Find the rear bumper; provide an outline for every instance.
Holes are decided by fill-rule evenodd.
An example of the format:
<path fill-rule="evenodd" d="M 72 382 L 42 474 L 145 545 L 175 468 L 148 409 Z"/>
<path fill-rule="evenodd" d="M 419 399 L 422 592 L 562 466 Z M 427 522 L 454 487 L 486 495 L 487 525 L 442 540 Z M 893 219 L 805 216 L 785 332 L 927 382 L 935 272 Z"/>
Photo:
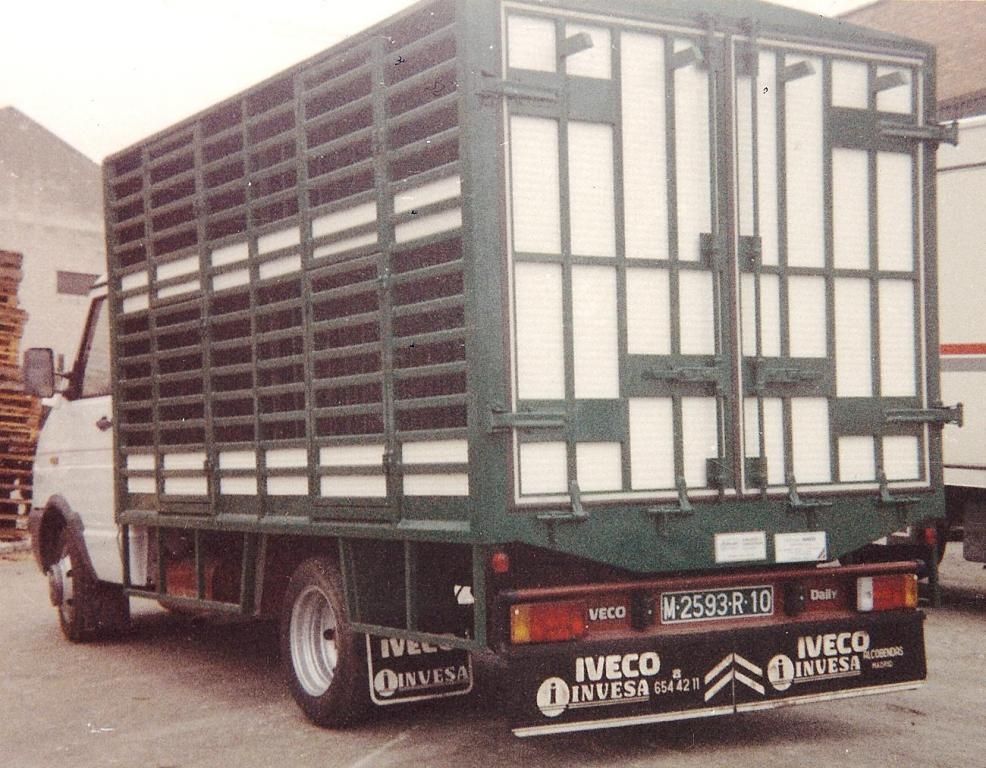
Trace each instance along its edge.
<path fill-rule="evenodd" d="M 670 636 L 530 646 L 508 650 L 513 732 L 520 737 L 712 716 L 916 688 L 926 677 L 922 612 L 894 611 L 878 614 L 861 614 L 852 618 Z"/>

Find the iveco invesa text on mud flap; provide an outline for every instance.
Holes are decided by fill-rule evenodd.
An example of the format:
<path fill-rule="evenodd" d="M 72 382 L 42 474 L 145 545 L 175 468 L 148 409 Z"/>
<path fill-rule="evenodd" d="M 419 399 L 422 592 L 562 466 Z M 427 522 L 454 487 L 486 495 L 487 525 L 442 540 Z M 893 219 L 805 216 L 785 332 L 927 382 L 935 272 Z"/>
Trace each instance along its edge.
<path fill-rule="evenodd" d="M 378 707 L 470 692 L 476 653 L 499 657 L 511 726 L 524 735 L 696 717 L 913 688 L 926 677 L 915 562 L 867 563 L 868 542 L 942 517 L 941 426 L 955 415 L 939 402 L 935 251 L 934 149 L 947 133 L 934 124 L 934 54 L 922 45 L 766 4 L 730 2 L 436 0 L 424 2 L 105 161 L 109 279 L 67 389 L 54 397 L 37 469 L 34 545 L 68 636 L 77 641 L 125 622 L 129 597 L 150 598 L 168 608 L 279 619 L 282 659 L 292 694 L 310 719 L 324 725 L 343 725 Z M 69 476 L 80 441 L 104 439 L 111 422 L 114 509 Z M 112 348 L 112 399 L 88 384 Z M 51 367 L 34 352 L 28 378 L 43 385 Z M 54 436 L 74 422 L 76 442 Z"/>

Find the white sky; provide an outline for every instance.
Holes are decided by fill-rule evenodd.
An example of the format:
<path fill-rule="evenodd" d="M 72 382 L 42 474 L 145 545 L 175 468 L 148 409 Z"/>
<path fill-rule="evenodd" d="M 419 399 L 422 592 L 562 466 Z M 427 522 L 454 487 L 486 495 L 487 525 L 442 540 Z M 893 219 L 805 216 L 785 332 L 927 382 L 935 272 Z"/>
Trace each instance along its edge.
<path fill-rule="evenodd" d="M 96 161 L 322 50 L 411 4 L 411 0 L 124 0 L 19 0 L 6 3 L 3 12 L 3 39 L 0 45 L 0 107 L 14 106 Z M 829 15 L 865 4 L 867 0 L 783 0 L 783 4 Z"/>

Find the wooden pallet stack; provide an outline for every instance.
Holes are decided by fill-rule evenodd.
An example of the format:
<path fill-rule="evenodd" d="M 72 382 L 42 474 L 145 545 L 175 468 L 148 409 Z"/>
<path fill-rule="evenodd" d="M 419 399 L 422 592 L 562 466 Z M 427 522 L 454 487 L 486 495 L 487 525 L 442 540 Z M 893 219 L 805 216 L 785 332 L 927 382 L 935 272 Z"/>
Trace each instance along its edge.
<path fill-rule="evenodd" d="M 18 290 L 22 277 L 22 255 L 0 250 L 0 539 L 18 538 L 24 535 L 25 514 L 30 508 L 32 480 L 32 467 L 42 410 L 39 400 L 24 393 L 20 362 L 20 344 L 27 313 L 18 306 Z"/>

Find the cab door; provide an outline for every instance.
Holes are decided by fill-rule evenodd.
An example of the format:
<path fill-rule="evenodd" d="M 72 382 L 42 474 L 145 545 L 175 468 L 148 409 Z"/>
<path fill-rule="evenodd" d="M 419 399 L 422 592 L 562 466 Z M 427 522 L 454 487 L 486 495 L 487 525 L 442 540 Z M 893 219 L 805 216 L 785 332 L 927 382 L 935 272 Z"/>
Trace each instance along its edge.
<path fill-rule="evenodd" d="M 110 393 L 110 346 L 108 309 L 105 296 L 93 300 L 69 389 L 52 399 L 50 412 L 39 435 L 34 472 L 34 504 L 43 505 L 55 494 L 62 496 L 72 510 L 81 516 L 84 527 L 85 542 L 93 565 L 100 579 L 122 584 L 122 562 L 118 545 L 118 531 L 114 518 L 112 405 Z"/>

